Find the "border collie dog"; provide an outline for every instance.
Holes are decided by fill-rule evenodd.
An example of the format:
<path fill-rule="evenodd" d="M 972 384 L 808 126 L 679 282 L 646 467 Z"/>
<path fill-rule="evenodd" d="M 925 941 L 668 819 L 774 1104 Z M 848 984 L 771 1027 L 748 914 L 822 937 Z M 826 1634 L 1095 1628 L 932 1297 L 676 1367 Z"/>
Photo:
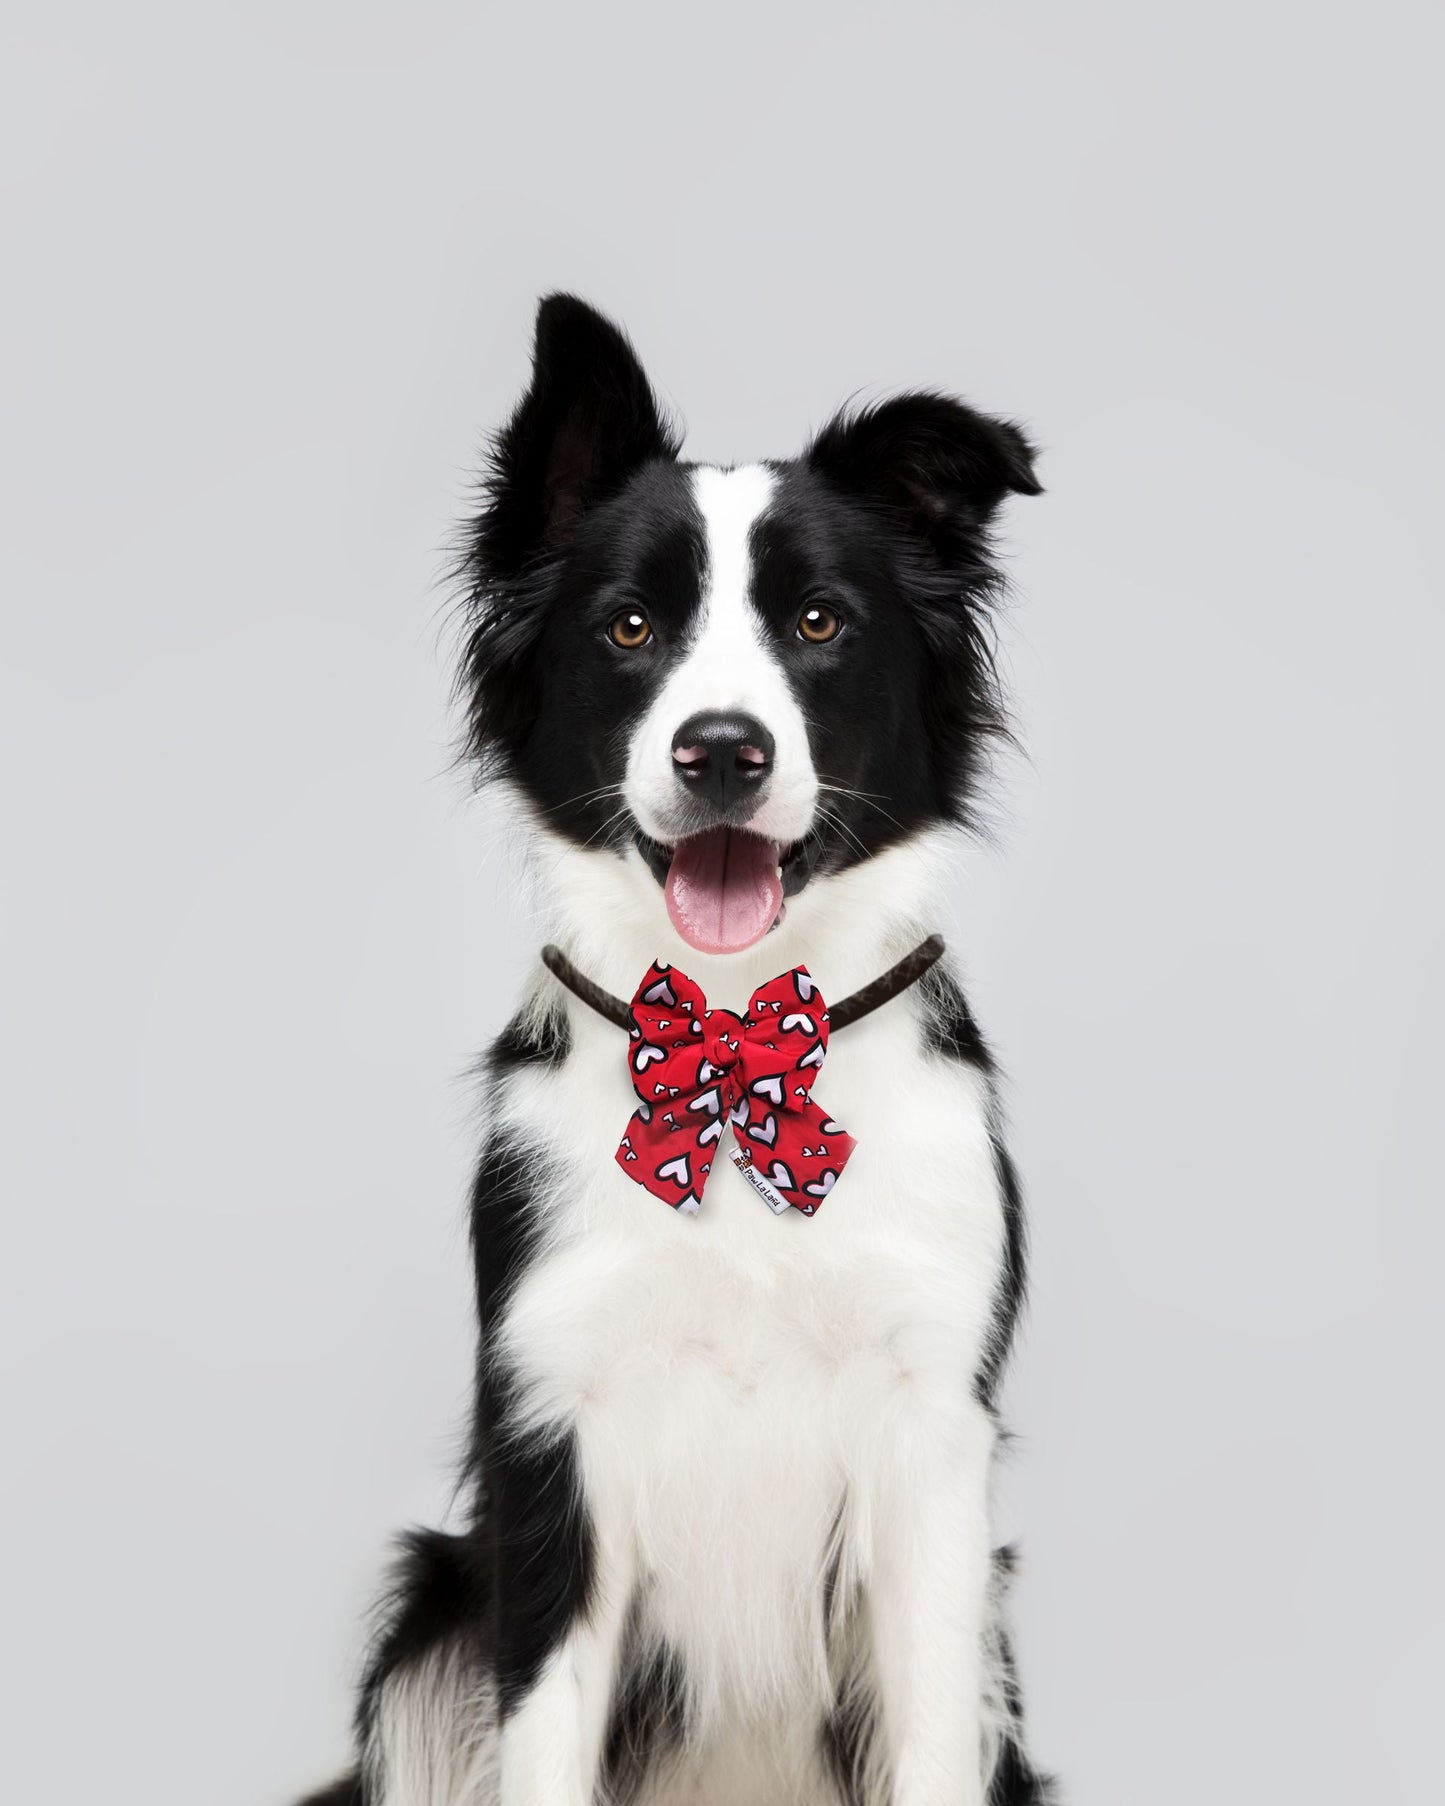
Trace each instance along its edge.
<path fill-rule="evenodd" d="M 836 1186 L 814 1211 L 771 1207 L 732 1158 L 734 1111 L 704 1193 L 669 1209 L 617 1159 L 637 1101 L 629 1035 L 539 967 L 486 1061 L 486 1130 L 470 1208 L 480 1339 L 464 1510 L 457 1531 L 408 1538 L 358 1707 L 358 1770 L 319 1799 L 341 1806 L 825 1806 L 1037 1806 L 1049 1793 L 1028 1757 L 1003 1612 L 1008 1558 L 990 1542 L 989 1475 L 1000 1428 L 994 1402 L 1024 1288 L 1024 1228 L 984 1039 L 943 961 L 833 1041 L 817 1079 L 820 1105 L 857 1143 Z M 539 306 L 530 388 L 494 442 L 478 515 L 465 535 L 466 641 L 461 678 L 471 754 L 521 829 L 546 934 L 580 973 L 616 997 L 632 999 L 654 963 L 694 981 L 712 1011 L 746 1012 L 759 986 L 795 970 L 833 1004 L 880 976 L 936 929 L 949 852 L 1002 724 L 988 615 L 1000 586 L 989 526 L 1007 495 L 1039 492 L 1021 431 L 940 394 L 916 392 L 838 415 L 796 459 L 720 468 L 688 463 L 627 338 L 584 303 L 557 294 Z"/>

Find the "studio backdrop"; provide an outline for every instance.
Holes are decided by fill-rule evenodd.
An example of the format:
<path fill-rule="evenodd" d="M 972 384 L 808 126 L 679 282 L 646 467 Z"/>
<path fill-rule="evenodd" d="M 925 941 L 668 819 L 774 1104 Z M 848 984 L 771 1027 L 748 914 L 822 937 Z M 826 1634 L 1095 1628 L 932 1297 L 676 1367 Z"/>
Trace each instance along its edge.
<path fill-rule="evenodd" d="M 538 955 L 536 924 L 507 863 L 507 820 L 457 770 L 449 548 L 486 441 L 522 388 L 536 296 L 573 289 L 625 323 L 698 458 L 722 462 L 793 453 L 844 398 L 933 385 L 1028 425 L 1046 495 L 1009 511 L 1000 655 L 1018 742 L 994 775 L 985 837 L 960 843 L 946 932 L 999 1063 L 1033 1227 L 1033 1296 L 1004 1398 L 1012 1440 L 997 1515 L 1022 1552 L 1014 1608 L 1034 1746 L 1074 1806 L 1426 1798 L 1439 1776 L 1442 752 L 1439 17 L 1424 5 L 854 4 L 178 7 L 12 9 L 4 27 L 3 650 L 4 890 L 3 1629 L 6 1795 L 21 1802 L 277 1806 L 340 1769 L 366 1617 L 395 1530 L 448 1519 L 472 1360 L 463 1199 L 477 1135 L 475 1061 Z"/>

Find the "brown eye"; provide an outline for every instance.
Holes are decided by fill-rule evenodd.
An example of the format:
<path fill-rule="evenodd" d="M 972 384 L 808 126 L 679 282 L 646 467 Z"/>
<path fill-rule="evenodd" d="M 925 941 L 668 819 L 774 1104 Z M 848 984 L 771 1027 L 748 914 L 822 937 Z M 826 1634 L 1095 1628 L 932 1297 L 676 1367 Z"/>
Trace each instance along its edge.
<path fill-rule="evenodd" d="M 824 604 L 814 604 L 805 609 L 799 619 L 797 630 L 799 638 L 814 644 L 824 644 L 836 638 L 841 629 L 842 622 L 836 611 Z"/>
<path fill-rule="evenodd" d="M 653 635 L 649 619 L 637 609 L 624 609 L 614 616 L 608 626 L 609 637 L 616 646 L 630 651 L 644 646 Z"/>

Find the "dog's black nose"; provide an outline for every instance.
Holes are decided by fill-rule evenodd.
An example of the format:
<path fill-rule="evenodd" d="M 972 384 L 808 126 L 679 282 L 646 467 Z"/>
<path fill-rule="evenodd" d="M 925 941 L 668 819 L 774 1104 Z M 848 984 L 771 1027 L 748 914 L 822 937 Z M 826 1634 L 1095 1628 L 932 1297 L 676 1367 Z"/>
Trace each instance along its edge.
<path fill-rule="evenodd" d="M 763 783 L 771 771 L 775 748 L 773 737 L 760 722 L 745 713 L 733 711 L 706 711 L 693 716 L 678 729 L 673 742 L 673 770 L 684 787 L 713 805 L 721 813 L 745 819 L 758 804 Z"/>

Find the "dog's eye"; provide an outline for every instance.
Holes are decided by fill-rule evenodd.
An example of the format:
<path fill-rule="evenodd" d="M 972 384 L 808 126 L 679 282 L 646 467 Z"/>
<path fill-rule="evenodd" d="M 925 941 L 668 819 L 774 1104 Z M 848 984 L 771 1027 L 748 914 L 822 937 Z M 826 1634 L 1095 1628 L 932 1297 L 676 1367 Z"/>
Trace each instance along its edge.
<path fill-rule="evenodd" d="M 652 628 L 646 615 L 634 608 L 622 610 L 613 617 L 608 628 L 609 637 L 616 646 L 629 650 L 637 649 L 645 645 L 652 636 Z"/>
<path fill-rule="evenodd" d="M 841 618 L 832 608 L 824 604 L 813 604 L 804 610 L 798 621 L 797 632 L 800 639 L 815 644 L 824 644 L 836 638 L 842 627 Z"/>

